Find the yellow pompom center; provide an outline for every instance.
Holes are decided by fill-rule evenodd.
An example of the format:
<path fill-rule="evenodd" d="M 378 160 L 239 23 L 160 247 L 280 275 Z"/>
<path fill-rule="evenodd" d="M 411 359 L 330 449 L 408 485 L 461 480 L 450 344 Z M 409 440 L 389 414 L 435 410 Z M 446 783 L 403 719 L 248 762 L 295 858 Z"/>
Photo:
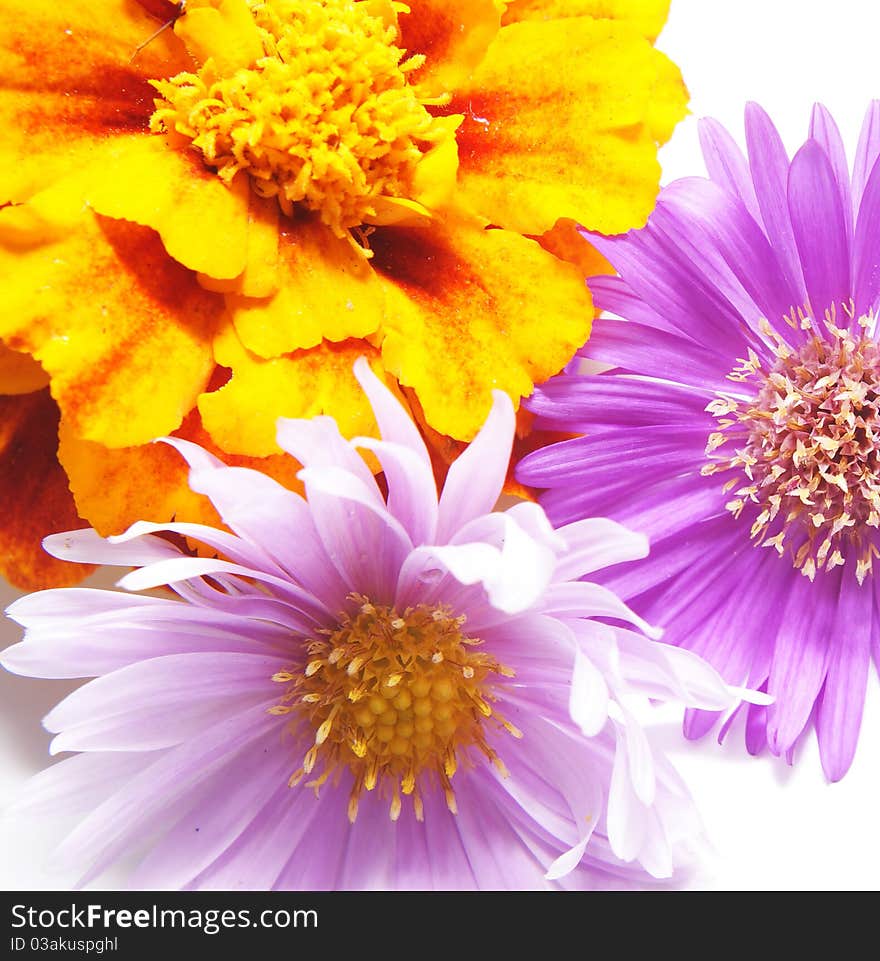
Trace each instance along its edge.
<path fill-rule="evenodd" d="M 356 595 L 357 613 L 342 616 L 337 629 L 307 643 L 310 660 L 303 668 L 279 672 L 272 680 L 290 685 L 272 713 L 291 716 L 293 735 L 313 739 L 291 781 L 292 786 L 314 772 L 317 776 L 307 784 L 317 789 L 342 768 L 348 767 L 355 776 L 347 815 L 354 822 L 361 793 L 379 788 L 389 795 L 391 819 L 397 820 L 402 808 L 401 794 L 412 796 L 416 818 L 423 819 L 423 791 L 433 788 L 443 790 L 448 808 L 455 814 L 456 806 L 451 780 L 462 762 L 472 763 L 476 754 L 482 754 L 506 774 L 503 763 L 487 741 L 487 731 L 503 729 L 518 738 L 522 734 L 496 711 L 494 688 L 499 679 L 512 677 L 514 673 L 478 649 L 482 641 L 463 634 L 464 617 L 454 617 L 448 608 L 419 605 L 399 613 L 392 607 L 375 605 Z"/>
<path fill-rule="evenodd" d="M 182 73 L 170 79 L 151 81 L 160 94 L 151 122 L 152 131 L 185 136 L 225 182 L 246 170 L 260 196 L 275 197 L 288 216 L 297 204 L 313 212 L 341 238 L 357 226 L 387 218 L 387 201 L 407 201 L 412 198 L 415 170 L 426 153 L 454 138 L 454 129 L 441 118 L 433 118 L 424 105 L 439 102 L 420 98 L 407 76 L 425 62 L 422 55 L 408 57 L 395 43 L 399 34 L 395 14 L 405 6 L 377 0 L 233 0 L 212 0 L 217 16 L 230 16 L 229 9 L 237 4 L 236 38 L 245 52 L 234 59 L 224 55 L 208 56 L 197 73 Z M 202 31 L 201 6 L 181 17 L 192 19 L 191 31 Z M 213 49 L 210 35 L 199 46 L 209 52 Z"/>

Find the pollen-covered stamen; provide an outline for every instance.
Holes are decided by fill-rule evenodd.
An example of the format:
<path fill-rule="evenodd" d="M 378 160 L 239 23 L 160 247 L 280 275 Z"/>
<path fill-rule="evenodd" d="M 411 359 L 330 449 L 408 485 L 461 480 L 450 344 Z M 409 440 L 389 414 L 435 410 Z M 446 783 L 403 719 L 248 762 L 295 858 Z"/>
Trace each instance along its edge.
<path fill-rule="evenodd" d="M 363 596 L 352 596 L 359 609 L 352 616 L 342 615 L 337 629 L 307 643 L 309 658 L 303 667 L 277 673 L 272 679 L 289 687 L 272 713 L 290 716 L 293 735 L 310 740 L 301 765 L 290 780 L 295 785 L 308 775 L 314 776 L 306 784 L 316 789 L 346 766 L 355 777 L 347 815 L 354 822 L 361 793 L 379 788 L 389 796 L 390 816 L 396 821 L 402 809 L 401 795 L 412 797 L 416 817 L 422 819 L 424 791 L 442 789 L 450 811 L 457 812 L 451 780 L 461 764 L 471 764 L 480 753 L 506 774 L 503 763 L 487 740 L 488 733 L 504 730 L 518 738 L 522 734 L 496 710 L 496 685 L 514 673 L 480 650 L 481 641 L 463 634 L 464 617 L 454 617 L 448 608 L 420 605 L 398 613 L 393 607 L 373 605 Z"/>
<path fill-rule="evenodd" d="M 765 325 L 762 329 L 777 358 L 766 370 L 753 350 L 728 379 L 755 386 L 754 398 L 745 402 L 740 395 L 722 394 L 706 408 L 719 419 L 719 430 L 710 434 L 706 451 L 713 459 L 702 468 L 705 475 L 738 469 L 748 482 L 729 480 L 723 489 L 734 492 L 726 506 L 737 518 L 752 504 L 756 510 L 750 534 L 758 543 L 775 548 L 781 555 L 789 547 L 795 567 L 812 579 L 818 569 L 830 570 L 853 556 L 860 584 L 871 570 L 874 557 L 880 556 L 874 533 L 880 524 L 880 351 L 874 337 L 875 317 L 861 318 L 857 334 L 836 325 L 833 311 L 818 325 L 801 312 L 792 322 L 812 335 L 796 350 Z M 726 445 L 732 445 L 734 453 L 724 456 Z"/>
<path fill-rule="evenodd" d="M 395 43 L 399 35 L 395 14 L 408 9 L 401 4 L 351 0 L 245 0 L 256 27 L 254 46 L 262 51 L 246 65 L 225 73 L 210 56 L 196 73 L 182 73 L 168 80 L 151 81 L 160 94 L 150 129 L 185 136 L 226 182 L 245 169 L 259 195 L 276 197 L 288 216 L 297 204 L 314 212 L 340 237 L 349 237 L 348 230 L 387 216 L 387 202 L 418 208 L 412 197 L 415 169 L 426 153 L 455 139 L 453 118 L 434 118 L 425 107 L 444 100 L 420 98 L 408 77 L 424 63 L 424 55 L 408 56 Z"/>

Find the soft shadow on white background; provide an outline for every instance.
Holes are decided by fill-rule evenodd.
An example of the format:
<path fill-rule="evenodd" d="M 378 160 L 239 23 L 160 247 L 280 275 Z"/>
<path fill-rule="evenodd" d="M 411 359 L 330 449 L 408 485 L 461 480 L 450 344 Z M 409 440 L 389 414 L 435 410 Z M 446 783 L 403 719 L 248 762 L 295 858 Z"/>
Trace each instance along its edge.
<path fill-rule="evenodd" d="M 771 757 L 751 758 L 744 751 L 741 728 L 734 727 L 723 747 L 709 737 L 694 745 L 681 739 L 678 711 L 663 707 L 652 714 L 653 734 L 690 784 L 715 852 L 689 887 L 707 889 L 874 889 L 880 886 L 880 831 L 877 827 L 877 800 L 880 795 L 880 682 L 872 669 L 860 744 L 852 769 L 842 784 L 825 783 L 812 734 L 800 748 L 794 769 Z M 691 114 L 662 153 L 664 181 L 704 172 L 697 141 L 696 117 L 711 115 L 722 121 L 742 144 L 742 112 L 746 100 L 758 100 L 774 118 L 792 154 L 804 139 L 813 102 L 820 99 L 835 115 L 852 156 L 865 107 L 872 97 L 880 97 L 880 72 L 877 67 L 877 39 L 880 35 L 880 5 L 858 0 L 838 0 L 832 5 L 814 0 L 740 0 L 735 5 L 697 0 L 673 0 L 671 18 L 659 44 L 682 68 L 692 96 Z M 42 717 L 76 682 L 42 682 L 0 674 L 0 811 L 26 778 L 48 764 L 48 736 L 39 723 Z M 66 888 L 71 879 L 47 873 L 44 866 L 56 832 L 51 825 L 30 826 L 0 817 L 0 889 Z M 0 622 L 0 648 L 14 642 L 20 634 L 16 624 Z M 5 608 L 17 594 L 0 581 L 0 605 Z M 114 573 L 103 571 L 91 580 L 95 586 L 109 587 Z"/>

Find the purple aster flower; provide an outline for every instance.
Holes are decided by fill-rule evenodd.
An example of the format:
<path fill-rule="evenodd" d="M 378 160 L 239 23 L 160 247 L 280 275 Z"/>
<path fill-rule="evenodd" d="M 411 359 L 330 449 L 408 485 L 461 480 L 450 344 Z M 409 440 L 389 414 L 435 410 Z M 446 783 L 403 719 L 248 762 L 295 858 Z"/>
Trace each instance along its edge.
<path fill-rule="evenodd" d="M 554 532 L 539 506 L 525 503 L 495 513 L 515 428 L 511 401 L 499 391 L 482 432 L 451 468 L 439 501 L 428 454 L 416 427 L 362 360 L 355 372 L 372 405 L 384 439 L 345 441 L 331 418 L 280 421 L 278 442 L 301 463 L 306 500 L 253 470 L 226 466 L 190 442 L 169 440 L 189 462 L 192 489 L 208 495 L 232 533 L 192 524 L 139 524 L 105 541 L 89 530 L 52 536 L 46 546 L 58 557 L 137 567 L 118 583 L 129 592 L 168 586 L 177 597 L 82 589 L 48 590 L 16 601 L 7 613 L 26 628 L 25 639 L 2 654 L 10 671 L 38 677 L 94 677 L 46 716 L 53 752 L 81 752 L 36 776 L 18 803 L 19 813 L 71 807 L 81 819 L 61 843 L 56 859 L 88 881 L 150 837 L 150 847 L 129 881 L 142 888 L 477 888 L 590 887 L 672 873 L 674 852 L 697 828 L 689 796 L 669 763 L 653 752 L 632 711 L 632 697 L 675 698 L 706 709 L 733 706 L 737 698 L 700 658 L 643 637 L 658 634 L 604 587 L 578 579 L 602 567 L 645 556 L 647 540 L 607 520 L 583 520 Z M 193 557 L 180 552 L 162 533 L 198 540 L 223 557 Z M 371 450 L 385 468 L 386 498 L 357 450 Z"/>
<path fill-rule="evenodd" d="M 876 325 L 880 281 L 880 101 L 868 110 L 851 175 L 838 129 L 826 109 L 815 106 L 808 138 L 790 162 L 775 127 L 757 104 L 746 107 L 747 159 L 719 123 L 703 120 L 700 136 L 710 177 L 681 179 L 664 189 L 648 226 L 620 237 L 590 237 L 621 275 L 590 281 L 597 305 L 618 317 L 598 321 L 583 356 L 602 365 L 600 373 L 567 372 L 537 391 L 530 405 L 542 426 L 586 435 L 534 453 L 520 465 L 519 480 L 548 490 L 541 501 L 553 523 L 566 524 L 585 516 L 607 516 L 649 535 L 652 556 L 644 564 L 616 566 L 601 579 L 644 617 L 666 628 L 664 640 L 703 655 L 727 680 L 768 691 L 775 703 L 747 708 L 745 743 L 752 754 L 764 747 L 789 759 L 802 732 L 814 723 L 827 778 L 839 780 L 851 765 L 861 720 L 871 649 L 880 656 L 878 529 L 880 518 L 880 356 Z M 718 714 L 697 710 L 685 715 L 686 736 L 699 737 L 712 728 Z"/>

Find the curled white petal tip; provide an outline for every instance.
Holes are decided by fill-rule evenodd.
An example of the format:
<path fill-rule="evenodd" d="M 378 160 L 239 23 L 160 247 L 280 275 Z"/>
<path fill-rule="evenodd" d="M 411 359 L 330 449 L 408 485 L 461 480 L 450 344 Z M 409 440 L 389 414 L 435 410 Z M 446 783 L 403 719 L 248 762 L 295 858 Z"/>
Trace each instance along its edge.
<path fill-rule="evenodd" d="M 728 689 L 735 698 L 755 705 L 766 706 L 775 703 L 775 697 L 765 692 L 743 687 L 728 685 Z"/>
<path fill-rule="evenodd" d="M 544 875 L 544 879 L 548 881 L 556 881 L 572 872 L 582 860 L 592 834 L 592 829 L 576 845 L 566 851 L 552 862 Z"/>
<path fill-rule="evenodd" d="M 51 534 L 44 537 L 41 543 L 44 550 L 52 556 L 61 559 L 67 559 L 73 548 L 74 532 L 62 532 Z"/>
<path fill-rule="evenodd" d="M 356 378 L 363 387 L 363 380 L 378 380 L 369 365 L 369 363 L 364 355 L 360 355 L 355 361 L 353 365 L 353 371 Z"/>

